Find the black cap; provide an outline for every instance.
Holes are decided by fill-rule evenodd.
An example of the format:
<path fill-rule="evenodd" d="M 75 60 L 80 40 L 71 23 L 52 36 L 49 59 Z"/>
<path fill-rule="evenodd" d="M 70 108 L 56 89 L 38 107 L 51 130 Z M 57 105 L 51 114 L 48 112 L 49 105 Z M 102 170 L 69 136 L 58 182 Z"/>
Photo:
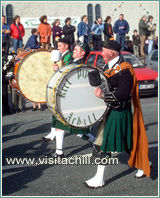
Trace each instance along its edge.
<path fill-rule="evenodd" d="M 64 37 L 64 38 L 59 39 L 58 42 L 60 42 L 70 45 L 70 41 Z"/>
<path fill-rule="evenodd" d="M 119 52 L 120 52 L 121 48 L 121 46 L 117 41 L 113 40 L 108 40 L 110 41 L 102 41 L 102 47 L 112 50 Z"/>
<path fill-rule="evenodd" d="M 90 52 L 90 48 L 88 44 L 84 41 L 85 42 L 78 42 L 80 41 L 76 42 L 76 45 L 80 46 L 85 52 L 85 55 L 88 56 Z"/>
<path fill-rule="evenodd" d="M 99 71 L 95 70 L 97 71 L 92 71 L 88 73 L 89 82 L 91 86 L 99 86 L 101 83 L 101 79 Z"/>

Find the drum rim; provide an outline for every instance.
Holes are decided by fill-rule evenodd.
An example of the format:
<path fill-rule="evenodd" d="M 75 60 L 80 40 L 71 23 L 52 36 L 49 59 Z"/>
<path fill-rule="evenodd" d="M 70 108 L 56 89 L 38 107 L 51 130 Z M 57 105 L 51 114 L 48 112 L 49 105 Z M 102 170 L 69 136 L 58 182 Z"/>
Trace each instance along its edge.
<path fill-rule="evenodd" d="M 38 101 L 34 101 L 28 98 L 22 91 L 19 86 L 19 80 L 18 75 L 20 71 L 20 67 L 21 68 L 24 61 L 30 56 L 39 52 L 47 52 L 52 53 L 50 51 L 43 49 L 45 50 L 41 49 L 36 50 L 26 51 L 26 55 L 21 59 L 17 62 L 16 66 L 19 62 L 19 65 L 17 69 L 17 72 L 15 76 L 15 81 L 16 79 L 17 85 L 19 90 L 17 91 L 21 91 L 20 92 L 23 96 L 24 97 L 28 100 L 32 102 L 36 102 Z M 40 101 L 42 102 L 37 102 L 40 103 L 46 103 L 46 101 Z"/>
<path fill-rule="evenodd" d="M 84 127 L 80 126 L 76 126 L 69 123 L 68 123 L 60 111 L 56 108 L 56 112 L 58 112 L 58 113 L 61 117 L 66 125 L 72 128 L 76 128 L 81 129 L 87 128 L 94 125 L 95 124 L 101 121 L 104 117 L 108 111 L 109 107 L 110 109 L 110 105 L 109 102 L 106 106 L 106 108 L 104 112 L 100 118 L 98 120 L 91 124 L 86 126 L 87 127 L 83 126 Z M 103 75 L 107 82 L 108 84 L 108 81 L 106 77 L 102 71 L 100 69 L 93 66 L 80 64 L 81 65 L 76 65 L 76 67 L 71 68 L 66 74 L 62 75 L 62 78 L 61 78 L 57 87 L 57 89 L 58 89 L 65 76 L 70 73 L 74 70 L 75 70 L 80 67 L 89 67 L 89 68 L 97 70 Z M 56 105 L 54 106 L 58 106 L 57 103 L 57 99 L 58 95 L 57 97 L 58 92 L 56 92 L 55 97 L 55 103 Z"/>

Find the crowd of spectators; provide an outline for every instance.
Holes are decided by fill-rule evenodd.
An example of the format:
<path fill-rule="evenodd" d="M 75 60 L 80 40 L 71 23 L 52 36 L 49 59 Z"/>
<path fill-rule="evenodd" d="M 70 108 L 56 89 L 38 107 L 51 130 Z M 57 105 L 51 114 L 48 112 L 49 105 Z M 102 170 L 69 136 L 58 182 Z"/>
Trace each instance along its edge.
<path fill-rule="evenodd" d="M 152 23 L 153 19 L 153 16 L 149 16 L 143 15 L 139 22 L 138 28 L 133 31 L 132 41 L 127 35 L 130 29 L 129 25 L 123 14 L 120 14 L 118 20 L 114 24 L 112 28 L 112 20 L 111 16 L 107 16 L 105 20 L 100 17 L 96 19 L 91 27 L 88 26 L 88 16 L 84 14 L 81 18 L 81 22 L 76 27 L 72 25 L 72 20 L 69 16 L 65 20 L 65 25 L 61 28 L 60 19 L 56 19 L 52 24 L 52 27 L 47 21 L 47 15 L 40 16 L 40 23 L 38 27 L 31 30 L 31 35 L 28 40 L 25 46 L 23 42 L 23 38 L 25 35 L 25 30 L 23 26 L 20 21 L 20 16 L 16 15 L 13 20 L 13 22 L 10 26 L 5 23 L 5 16 L 2 16 L 2 35 L 3 67 L 4 69 L 4 65 L 8 60 L 8 56 L 10 45 L 10 41 L 12 38 L 13 42 L 14 53 L 17 55 L 18 49 L 37 49 L 42 48 L 47 50 L 54 49 L 58 49 L 58 43 L 59 39 L 66 38 L 70 45 L 70 51 L 74 51 L 74 44 L 77 39 L 81 42 L 85 42 L 89 44 L 91 50 L 97 51 L 101 51 L 101 41 L 104 40 L 107 42 L 112 39 L 116 39 L 116 40 L 121 46 L 121 50 L 132 52 L 135 56 L 145 58 L 146 54 L 150 53 L 153 48 L 158 46 L 157 41 L 157 37 L 155 37 L 156 25 Z M 5 78 L 5 70 L 1 73 L 3 74 L 3 84 L 6 86 L 3 86 L 3 92 L 7 93 L 9 82 Z M 6 98 L 6 94 L 4 94 L 3 99 L 3 107 L 6 111 L 10 113 L 8 105 L 6 108 L 6 102 L 9 98 Z M 75 34 L 77 27 L 77 38 Z M 35 108 L 35 104 L 33 104 L 33 109 Z M 38 104 L 39 109 L 41 104 Z M 50 40 L 52 35 L 52 41 Z"/>

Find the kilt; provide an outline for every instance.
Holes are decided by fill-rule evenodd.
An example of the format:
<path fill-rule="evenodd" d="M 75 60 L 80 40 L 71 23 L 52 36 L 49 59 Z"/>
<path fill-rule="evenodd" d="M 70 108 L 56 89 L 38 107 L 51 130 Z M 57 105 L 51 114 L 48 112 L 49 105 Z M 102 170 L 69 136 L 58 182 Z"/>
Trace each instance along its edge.
<path fill-rule="evenodd" d="M 79 129 L 70 127 L 66 125 L 65 125 L 55 118 L 56 117 L 52 115 L 52 127 L 55 128 L 61 129 L 67 131 L 72 134 L 81 134 L 86 135 L 84 134 L 90 133 L 90 129 L 89 128 Z"/>
<path fill-rule="evenodd" d="M 102 143 L 99 149 L 106 153 L 111 151 L 115 152 L 121 152 L 125 151 L 129 152 L 132 148 L 132 117 L 131 108 L 129 107 L 124 108 L 126 109 L 116 110 L 112 110 L 106 122 L 104 130 Z"/>

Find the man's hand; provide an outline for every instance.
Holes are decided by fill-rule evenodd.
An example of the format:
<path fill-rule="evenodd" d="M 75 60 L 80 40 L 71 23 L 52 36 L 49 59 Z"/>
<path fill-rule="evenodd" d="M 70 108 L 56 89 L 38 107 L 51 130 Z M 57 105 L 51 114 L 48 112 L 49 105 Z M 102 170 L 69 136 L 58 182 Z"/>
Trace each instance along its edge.
<path fill-rule="evenodd" d="M 96 87 L 94 91 L 94 92 L 96 96 L 96 97 L 101 98 L 103 98 L 103 94 L 101 89 L 98 87 Z"/>
<path fill-rule="evenodd" d="M 59 67 L 57 63 L 54 63 L 53 66 L 53 70 L 56 71 L 60 68 Z"/>

